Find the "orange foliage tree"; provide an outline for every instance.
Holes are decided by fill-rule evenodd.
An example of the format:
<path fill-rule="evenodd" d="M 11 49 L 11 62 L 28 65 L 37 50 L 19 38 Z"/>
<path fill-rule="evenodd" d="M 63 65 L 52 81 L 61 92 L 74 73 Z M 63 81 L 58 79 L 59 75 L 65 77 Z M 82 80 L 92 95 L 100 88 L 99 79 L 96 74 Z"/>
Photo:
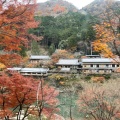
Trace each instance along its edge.
<path fill-rule="evenodd" d="M 65 50 L 58 49 L 54 54 L 53 52 L 52 59 L 54 63 L 58 62 L 58 61 L 61 57 L 62 59 L 67 58 L 65 59 L 70 58 L 74 58 L 74 56 L 72 54 Z"/>
<path fill-rule="evenodd" d="M 16 115 L 17 120 L 20 120 L 20 118 L 23 120 L 30 114 L 39 115 L 40 118 L 43 114 L 44 115 L 48 117 L 51 116 L 53 119 L 51 120 L 54 120 L 54 117 L 53 113 L 55 113 L 57 109 L 56 108 L 56 107 L 58 103 L 58 99 L 56 98 L 58 94 L 58 92 L 55 88 L 44 83 L 43 80 L 36 80 L 32 78 L 25 77 L 17 73 L 12 73 L 11 76 L 5 75 L 5 74 L 0 77 L 0 119 L 3 119 L 8 120 L 12 117 L 15 117 Z M 34 105 L 33 109 L 32 107 L 31 109 L 31 105 Z M 24 109 L 24 114 L 22 114 L 22 112 Z M 34 110 L 36 107 L 36 111 Z"/>
<path fill-rule="evenodd" d="M 6 66 L 4 64 L 0 63 L 0 70 L 6 68 Z"/>
<path fill-rule="evenodd" d="M 54 12 L 56 13 L 60 13 L 65 11 L 66 10 L 64 6 L 59 6 L 61 5 L 56 4 L 53 9 Z"/>
<path fill-rule="evenodd" d="M 3 53 L 4 54 L 0 55 L 0 61 L 6 65 L 6 66 L 13 65 L 18 64 L 18 63 L 20 59 L 16 59 L 13 64 L 12 63 L 8 63 L 13 59 L 15 60 L 15 56 L 17 56 L 19 51 L 21 50 L 21 46 L 27 46 L 29 36 L 28 33 L 28 29 L 32 28 L 37 27 L 38 24 L 34 19 L 35 4 L 36 4 L 35 0 L 0 0 L 0 47 L 2 51 L 3 49 Z M 14 53 L 14 57 L 10 57 L 13 55 Z M 7 60 L 6 57 L 6 53 L 7 55 Z M 5 55 L 4 56 L 4 57 L 1 56 Z"/>
<path fill-rule="evenodd" d="M 107 0 L 109 1 L 105 1 L 106 6 L 105 11 L 101 16 L 102 20 L 102 23 L 95 26 L 94 27 L 96 31 L 96 41 L 93 42 L 93 44 L 94 50 L 100 53 L 101 53 L 107 57 L 113 57 L 113 55 L 118 55 L 120 58 L 120 18 L 119 9 L 120 11 L 119 7 L 120 7 L 118 3 L 113 0 Z"/>
<path fill-rule="evenodd" d="M 94 50 L 102 54 L 107 57 L 114 57 L 112 56 L 116 55 L 120 56 L 120 49 L 119 51 L 120 47 L 120 35 L 118 32 L 117 34 L 111 29 L 111 25 L 107 22 L 106 24 L 106 22 L 100 25 L 97 25 L 94 27 L 96 31 L 96 40 L 93 42 L 93 46 Z"/>

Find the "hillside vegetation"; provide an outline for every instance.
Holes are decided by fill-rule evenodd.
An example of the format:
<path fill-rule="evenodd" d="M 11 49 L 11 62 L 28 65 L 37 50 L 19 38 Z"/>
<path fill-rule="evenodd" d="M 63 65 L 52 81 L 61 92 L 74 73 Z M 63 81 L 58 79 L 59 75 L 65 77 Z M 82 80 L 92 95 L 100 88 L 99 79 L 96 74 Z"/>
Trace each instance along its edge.
<path fill-rule="evenodd" d="M 58 16 L 59 15 L 68 13 L 70 11 L 75 12 L 79 10 L 75 7 L 75 6 L 68 2 L 63 0 L 50 0 L 48 1 L 43 3 L 39 3 L 37 4 L 36 15 L 38 15 L 42 16 L 40 15 L 45 16 Z"/>
<path fill-rule="evenodd" d="M 92 16 L 88 14 L 84 14 L 77 12 L 70 12 L 64 15 L 60 15 L 56 17 L 50 16 L 40 16 L 42 17 L 36 16 L 36 20 L 41 22 L 41 23 L 38 28 L 33 29 L 29 32 L 33 33 L 38 36 L 43 36 L 43 40 L 38 44 L 41 44 L 42 46 L 46 46 L 50 52 L 52 48 L 53 50 L 54 48 L 53 53 L 55 49 L 64 49 L 69 50 L 73 52 L 80 50 L 86 54 L 88 54 L 90 47 L 90 41 L 91 43 L 94 39 L 95 41 L 95 32 L 92 26 L 98 21 L 92 17 Z"/>
<path fill-rule="evenodd" d="M 96 16 L 100 18 L 104 15 L 107 9 L 108 4 L 110 0 L 94 0 L 92 3 L 86 6 L 81 10 L 83 10 L 92 15 L 92 16 Z M 120 7 L 120 1 L 114 0 L 116 1 L 113 0 L 111 3 L 111 5 L 109 4 L 111 7 L 112 8 L 114 8 L 115 9 Z M 109 8 L 108 12 L 110 10 Z"/>

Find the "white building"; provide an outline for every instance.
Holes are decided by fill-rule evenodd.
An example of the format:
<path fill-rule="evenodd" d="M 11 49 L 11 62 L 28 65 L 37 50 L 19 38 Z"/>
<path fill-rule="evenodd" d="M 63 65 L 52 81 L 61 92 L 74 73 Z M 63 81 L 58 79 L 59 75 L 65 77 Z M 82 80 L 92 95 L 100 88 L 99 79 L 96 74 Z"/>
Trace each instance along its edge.
<path fill-rule="evenodd" d="M 81 59 L 82 65 L 82 72 L 85 73 L 110 73 L 115 71 L 115 69 L 117 69 L 120 65 L 117 63 L 119 62 L 117 62 L 111 58 L 104 58 L 100 57 L 102 58 L 83 58 Z"/>
<path fill-rule="evenodd" d="M 31 55 L 30 58 L 30 62 L 33 63 L 48 62 L 46 61 L 49 61 L 51 58 L 49 56 L 41 55 Z"/>
<path fill-rule="evenodd" d="M 81 61 L 80 63 L 78 59 L 59 59 L 58 63 L 56 63 L 56 66 L 59 68 L 61 68 L 61 71 L 68 71 L 73 70 L 77 70 L 77 68 L 81 68 Z M 64 68 L 70 68 L 68 69 L 62 69 Z"/>
<path fill-rule="evenodd" d="M 11 71 L 16 71 L 25 76 L 47 76 L 48 74 L 49 69 L 45 68 L 20 68 L 14 67 L 16 68 L 6 68 Z"/>

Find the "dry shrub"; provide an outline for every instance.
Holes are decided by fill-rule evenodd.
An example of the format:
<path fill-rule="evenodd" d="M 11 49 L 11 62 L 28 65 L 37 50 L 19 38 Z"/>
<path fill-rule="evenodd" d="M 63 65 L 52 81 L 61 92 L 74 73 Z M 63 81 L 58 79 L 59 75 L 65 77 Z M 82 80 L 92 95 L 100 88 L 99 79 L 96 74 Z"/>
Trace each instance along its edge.
<path fill-rule="evenodd" d="M 110 81 L 103 84 L 95 84 L 97 83 L 89 84 L 83 84 L 84 89 L 80 95 L 78 102 L 80 110 L 86 117 L 87 115 L 87 119 L 100 120 L 115 120 L 120 119 L 120 85 L 120 80 L 116 80 L 118 81 Z"/>
<path fill-rule="evenodd" d="M 90 79 L 94 82 L 98 82 L 102 83 L 106 80 L 105 79 L 104 77 L 93 77 Z"/>

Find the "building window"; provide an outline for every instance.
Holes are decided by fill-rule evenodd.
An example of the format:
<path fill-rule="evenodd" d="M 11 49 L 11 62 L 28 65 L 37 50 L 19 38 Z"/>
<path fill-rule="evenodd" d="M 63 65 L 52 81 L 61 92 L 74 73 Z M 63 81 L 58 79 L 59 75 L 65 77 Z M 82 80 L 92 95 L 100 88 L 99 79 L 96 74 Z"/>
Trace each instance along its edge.
<path fill-rule="evenodd" d="M 118 63 L 117 66 L 118 67 L 119 67 Z"/>
<path fill-rule="evenodd" d="M 115 64 L 112 64 L 112 67 L 115 67 Z"/>
<path fill-rule="evenodd" d="M 106 68 L 107 67 L 110 65 L 106 64 Z"/>
<path fill-rule="evenodd" d="M 99 65 L 96 66 L 99 67 Z"/>
<path fill-rule="evenodd" d="M 90 67 L 93 67 L 93 64 L 91 64 Z"/>

